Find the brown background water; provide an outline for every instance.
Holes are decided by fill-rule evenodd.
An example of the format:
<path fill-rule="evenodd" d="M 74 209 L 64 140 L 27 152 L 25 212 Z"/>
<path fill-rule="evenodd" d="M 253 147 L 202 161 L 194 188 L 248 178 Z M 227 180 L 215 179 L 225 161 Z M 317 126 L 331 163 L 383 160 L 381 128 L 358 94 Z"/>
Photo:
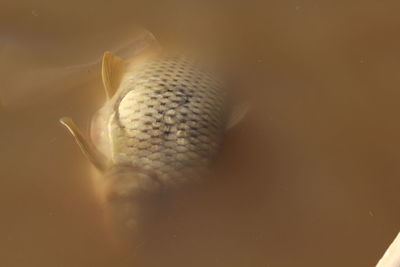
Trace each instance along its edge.
<path fill-rule="evenodd" d="M 270 266 L 373 266 L 400 229 L 400 199 L 397 194 L 400 183 L 400 129 L 399 125 L 400 74 L 399 2 L 386 0 L 340 1 L 178 1 L 21 1 L 1 0 L 0 5 L 0 39 L 3 50 L 1 57 L 1 78 L 6 81 L 0 90 L 3 94 L 9 87 L 17 94 L 24 96 L 17 101 L 34 102 L 21 108 L 0 110 L 0 212 L 0 266 L 77 266 Z M 86 171 L 86 160 L 57 122 L 61 115 L 72 115 L 84 128 L 93 109 L 93 99 L 104 93 L 99 86 L 80 85 L 70 90 L 61 90 L 67 82 L 48 79 L 37 93 L 29 91 L 30 85 L 43 81 L 24 74 L 26 70 L 59 67 L 90 62 L 96 58 L 116 40 L 115 34 L 128 36 L 130 26 L 137 23 L 149 28 L 163 43 L 175 43 L 211 50 L 229 60 L 240 91 L 251 100 L 252 110 L 244 123 L 228 134 L 217 172 L 197 191 L 177 196 L 166 208 L 152 227 L 151 238 L 126 248 L 113 248 L 101 223 L 101 213 Z M 52 91 L 49 97 L 31 101 L 31 96 L 40 95 Z"/>

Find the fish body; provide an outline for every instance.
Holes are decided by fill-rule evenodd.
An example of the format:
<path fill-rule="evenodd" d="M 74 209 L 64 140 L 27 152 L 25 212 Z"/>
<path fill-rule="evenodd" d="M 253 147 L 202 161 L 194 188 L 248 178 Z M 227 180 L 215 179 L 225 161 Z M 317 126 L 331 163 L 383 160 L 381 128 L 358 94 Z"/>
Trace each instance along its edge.
<path fill-rule="evenodd" d="M 100 116 L 100 123 L 92 128 L 92 136 L 98 149 L 105 155 L 112 166 L 131 166 L 136 169 L 153 173 L 155 177 L 164 183 L 175 183 L 177 179 L 183 178 L 184 174 L 192 173 L 207 167 L 217 153 L 226 124 L 226 104 L 225 89 L 222 83 L 210 73 L 200 67 L 192 59 L 179 55 L 164 55 L 151 59 L 142 64 L 137 65 L 123 75 L 121 83 L 115 94 L 104 106 Z M 97 133 L 101 134 L 96 138 Z"/>
<path fill-rule="evenodd" d="M 125 60 L 114 56 L 108 52 L 104 54 L 102 72 L 104 85 L 108 99 L 95 115 L 92 122 L 90 140 L 83 134 L 68 117 L 60 120 L 65 125 L 88 158 L 104 175 L 103 197 L 111 208 L 113 216 L 125 225 L 131 225 L 137 220 L 139 200 L 148 199 L 156 193 L 171 188 L 176 188 L 195 180 L 200 174 L 208 169 L 218 153 L 225 130 L 238 122 L 242 115 L 230 111 L 226 87 L 220 78 L 198 61 L 192 58 L 178 54 L 157 51 L 153 53 L 145 53 L 141 56 Z"/>

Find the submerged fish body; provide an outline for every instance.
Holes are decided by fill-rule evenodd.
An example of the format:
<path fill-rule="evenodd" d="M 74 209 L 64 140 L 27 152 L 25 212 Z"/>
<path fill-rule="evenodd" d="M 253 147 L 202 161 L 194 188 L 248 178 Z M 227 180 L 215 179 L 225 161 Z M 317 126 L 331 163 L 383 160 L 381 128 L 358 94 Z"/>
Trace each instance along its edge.
<path fill-rule="evenodd" d="M 187 56 L 160 52 L 134 60 L 124 61 L 108 52 L 103 58 L 103 81 L 108 99 L 92 120 L 91 140 L 87 140 L 71 120 L 65 118 L 61 121 L 74 136 L 76 141 L 95 166 L 105 174 L 105 189 L 103 194 L 114 209 L 114 215 L 126 223 L 136 216 L 137 199 L 150 196 L 161 190 L 186 184 L 192 180 L 209 167 L 218 152 L 224 131 L 236 123 L 240 116 L 236 114 L 229 119 L 227 91 L 222 82 L 199 62 Z"/>
<path fill-rule="evenodd" d="M 131 166 L 136 169 L 150 172 L 164 183 L 174 183 L 174 179 L 179 179 L 184 174 L 205 168 L 216 155 L 225 128 L 226 102 L 225 91 L 221 83 L 213 76 L 200 68 L 190 59 L 184 56 L 164 55 L 150 60 L 132 71 L 125 73 L 119 88 L 111 100 L 103 108 L 108 111 L 102 115 L 103 126 L 94 126 L 94 132 L 102 131 L 101 137 L 97 139 L 97 147 L 106 155 L 112 166 Z"/>

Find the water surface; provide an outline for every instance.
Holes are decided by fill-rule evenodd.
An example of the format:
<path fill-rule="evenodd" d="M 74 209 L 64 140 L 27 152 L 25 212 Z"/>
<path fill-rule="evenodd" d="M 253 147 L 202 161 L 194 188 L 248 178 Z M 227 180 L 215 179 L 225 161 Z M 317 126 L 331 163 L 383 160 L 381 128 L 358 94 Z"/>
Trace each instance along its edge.
<path fill-rule="evenodd" d="M 1 209 L 0 240 L 0 265 L 22 267 L 79 266 L 271 266 L 373 266 L 400 229 L 400 200 L 397 192 L 400 185 L 400 155 L 399 98 L 400 40 L 398 36 L 400 4 L 396 1 L 271 1 L 249 2 L 221 1 L 217 4 L 211 1 L 73 1 L 58 2 L 43 0 L 33 2 L 4 0 L 0 5 L 1 80 L 8 86 L 0 88 L 1 93 L 12 88 L 24 106 L 0 109 L 0 136 L 0 203 Z M 87 178 L 86 161 L 70 138 L 59 125 L 58 118 L 64 115 L 72 116 L 84 129 L 103 91 L 95 73 L 91 83 L 85 83 L 86 76 L 79 76 L 80 81 L 70 86 L 49 77 L 40 87 L 39 98 L 29 101 L 37 93 L 29 90 L 39 80 L 24 74 L 28 70 L 37 70 L 89 63 L 99 58 L 104 50 L 129 36 L 129 29 L 137 23 L 149 29 L 163 42 L 191 46 L 213 52 L 228 62 L 237 88 L 252 102 L 252 111 L 242 125 L 228 134 L 216 173 L 197 191 L 179 195 L 166 206 L 146 240 L 131 247 L 115 248 L 110 242 L 101 222 L 101 209 L 96 201 L 91 180 Z"/>

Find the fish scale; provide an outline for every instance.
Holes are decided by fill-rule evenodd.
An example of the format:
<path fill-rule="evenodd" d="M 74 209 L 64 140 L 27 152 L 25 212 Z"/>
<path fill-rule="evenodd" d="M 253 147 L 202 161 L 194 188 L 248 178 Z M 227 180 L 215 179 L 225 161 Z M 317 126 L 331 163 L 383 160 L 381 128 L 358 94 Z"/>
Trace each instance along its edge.
<path fill-rule="evenodd" d="M 115 116 L 108 115 L 108 129 L 109 133 L 107 142 L 111 141 L 112 151 L 111 159 L 114 165 L 130 165 L 149 170 L 164 178 L 171 178 L 179 176 L 183 173 L 204 167 L 215 157 L 225 125 L 225 90 L 217 79 L 202 69 L 193 61 L 183 56 L 164 56 L 148 62 L 135 72 L 126 73 L 124 81 L 116 94 L 113 109 Z"/>

